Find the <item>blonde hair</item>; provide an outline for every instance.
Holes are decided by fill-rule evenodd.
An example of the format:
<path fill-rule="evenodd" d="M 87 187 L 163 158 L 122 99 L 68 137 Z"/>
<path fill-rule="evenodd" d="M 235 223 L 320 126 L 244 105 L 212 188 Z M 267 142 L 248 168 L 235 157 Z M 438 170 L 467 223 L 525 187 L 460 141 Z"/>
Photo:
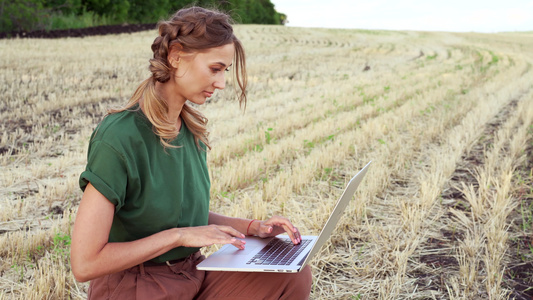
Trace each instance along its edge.
<path fill-rule="evenodd" d="M 176 138 L 179 132 L 174 123 L 168 119 L 168 106 L 165 100 L 160 97 L 155 89 L 156 81 L 163 83 L 168 81 L 171 77 L 172 68 L 167 58 L 172 46 L 179 45 L 181 52 L 192 53 L 233 43 L 235 48 L 235 78 L 240 90 L 239 101 L 240 105 L 246 107 L 246 91 L 247 79 L 244 50 L 240 42 L 233 33 L 232 20 L 228 15 L 214 10 L 210 10 L 198 7 L 191 7 L 177 11 L 169 20 L 158 22 L 159 35 L 152 44 L 153 57 L 150 61 L 149 69 L 153 75 L 141 83 L 126 105 L 119 109 L 109 110 L 110 114 L 130 109 L 142 99 L 144 112 L 153 127 L 154 132 L 160 137 L 161 144 L 165 147 L 176 148 L 169 143 Z M 182 109 L 180 116 L 194 136 L 196 144 L 200 148 L 199 140 L 209 148 L 208 133 L 206 128 L 208 120 L 202 113 L 186 102 Z"/>

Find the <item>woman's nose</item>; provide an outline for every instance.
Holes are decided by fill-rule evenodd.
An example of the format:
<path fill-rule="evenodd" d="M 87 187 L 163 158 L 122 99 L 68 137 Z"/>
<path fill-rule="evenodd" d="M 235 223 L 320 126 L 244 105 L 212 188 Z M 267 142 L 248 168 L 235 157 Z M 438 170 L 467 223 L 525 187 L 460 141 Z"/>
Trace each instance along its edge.
<path fill-rule="evenodd" d="M 222 73 L 218 76 L 216 76 L 216 78 L 213 84 L 214 87 L 221 90 L 225 88 L 225 77 L 224 73 L 226 72 L 220 72 Z"/>

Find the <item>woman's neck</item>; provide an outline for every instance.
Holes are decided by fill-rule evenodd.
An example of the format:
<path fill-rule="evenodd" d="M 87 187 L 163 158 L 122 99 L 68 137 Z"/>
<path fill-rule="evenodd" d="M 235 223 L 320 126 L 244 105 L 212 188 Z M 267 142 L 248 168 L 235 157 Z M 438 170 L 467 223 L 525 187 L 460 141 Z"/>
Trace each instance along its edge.
<path fill-rule="evenodd" d="M 168 110 L 167 117 L 170 122 L 174 122 L 178 131 L 181 129 L 181 120 L 180 115 L 186 100 L 180 99 L 176 97 L 172 98 L 167 96 L 173 93 L 168 93 L 163 84 L 159 82 L 156 82 L 156 86 L 155 91 L 161 99 L 167 103 Z M 147 115 L 144 107 L 144 99 L 141 97 L 139 100 L 139 106 L 144 114 Z"/>
<path fill-rule="evenodd" d="M 175 122 L 178 131 L 181 127 L 181 120 L 180 116 L 184 105 L 185 105 L 186 99 L 180 98 L 177 94 L 172 91 L 172 87 L 168 84 L 156 82 L 155 90 L 158 95 L 162 100 L 166 102 L 168 109 L 167 117 L 170 122 Z M 141 98 L 139 102 L 141 110 L 144 112 L 143 99 Z"/>

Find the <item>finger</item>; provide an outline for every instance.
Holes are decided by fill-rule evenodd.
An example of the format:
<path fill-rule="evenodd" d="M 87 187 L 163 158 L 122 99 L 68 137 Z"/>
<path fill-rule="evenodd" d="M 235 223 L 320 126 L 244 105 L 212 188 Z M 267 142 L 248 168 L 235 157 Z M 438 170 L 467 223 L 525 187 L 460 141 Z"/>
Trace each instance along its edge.
<path fill-rule="evenodd" d="M 301 236 L 297 228 L 286 218 L 278 216 L 274 216 L 266 222 L 264 223 L 270 224 L 274 224 L 279 230 L 275 229 L 272 235 L 276 235 L 283 232 L 286 232 L 289 236 L 293 242 L 293 243 L 298 244 L 301 242 Z"/>
<path fill-rule="evenodd" d="M 298 243 L 301 242 L 301 234 L 298 229 L 299 228 L 293 227 L 297 230 L 294 231 L 294 235 L 295 237 L 298 241 Z"/>
<path fill-rule="evenodd" d="M 222 231 L 218 231 L 217 237 L 213 237 L 212 242 L 214 244 L 220 244 L 224 245 L 227 244 L 231 244 L 238 248 L 239 249 L 243 250 L 246 243 L 244 240 L 234 237 Z"/>
<path fill-rule="evenodd" d="M 243 240 L 237 239 L 234 240 L 236 241 L 231 244 L 233 245 L 237 248 L 241 250 L 244 250 L 245 248 L 245 244 L 247 243 Z"/>
<path fill-rule="evenodd" d="M 297 231 L 293 224 L 286 218 L 278 216 L 273 216 L 273 217 L 266 221 L 265 224 L 272 225 L 283 226 L 287 226 L 283 228 L 285 228 L 286 232 L 295 232 Z"/>
<path fill-rule="evenodd" d="M 219 230 L 232 236 L 235 237 L 243 239 L 245 238 L 245 235 L 237 230 L 230 226 L 217 226 L 217 227 Z"/>
<path fill-rule="evenodd" d="M 300 242 L 300 240 L 296 233 L 287 226 L 285 225 L 283 225 L 283 227 L 287 233 L 291 240 L 294 244 L 299 244 Z"/>
<path fill-rule="evenodd" d="M 233 244 L 237 242 L 237 238 L 234 237 L 230 235 L 219 230 L 215 231 L 217 232 L 212 233 L 207 237 L 210 242 L 210 245 L 215 244 Z"/>
<path fill-rule="evenodd" d="M 244 249 L 245 242 L 238 238 L 244 238 L 244 235 L 233 228 L 229 226 L 211 225 L 209 226 L 210 230 L 209 239 L 211 241 L 210 244 L 232 244 L 236 247 L 240 249 Z"/>
<path fill-rule="evenodd" d="M 302 238 L 301 234 L 297 228 L 297 232 L 295 232 L 296 237 L 298 241 L 298 243 L 301 243 L 302 242 Z"/>

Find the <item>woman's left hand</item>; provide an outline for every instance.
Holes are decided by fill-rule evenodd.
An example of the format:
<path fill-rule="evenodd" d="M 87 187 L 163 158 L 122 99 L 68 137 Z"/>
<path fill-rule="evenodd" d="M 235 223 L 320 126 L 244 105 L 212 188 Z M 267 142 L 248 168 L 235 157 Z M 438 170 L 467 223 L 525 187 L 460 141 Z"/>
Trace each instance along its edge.
<path fill-rule="evenodd" d="M 251 232 L 262 238 L 271 237 L 275 236 L 282 233 L 286 232 L 294 244 L 299 244 L 301 241 L 301 235 L 298 229 L 286 218 L 279 216 L 274 216 L 269 219 L 265 221 L 255 221 L 252 223 L 259 223 L 257 224 L 251 224 L 252 228 L 256 229 Z"/>

